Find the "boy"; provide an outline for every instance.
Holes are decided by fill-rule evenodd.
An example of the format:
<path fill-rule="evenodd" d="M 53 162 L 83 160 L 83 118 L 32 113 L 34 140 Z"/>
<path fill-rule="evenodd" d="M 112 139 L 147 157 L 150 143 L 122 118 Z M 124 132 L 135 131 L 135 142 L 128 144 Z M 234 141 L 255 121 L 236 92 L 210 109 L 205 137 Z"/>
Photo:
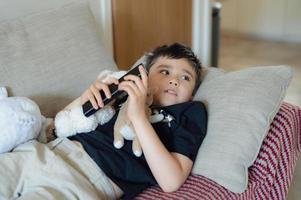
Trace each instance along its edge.
<path fill-rule="evenodd" d="M 144 69 L 140 66 L 141 78 L 131 75 L 127 76 L 125 81 L 119 84 L 116 79 L 112 79 L 107 84 L 113 83 L 118 84 L 119 89 L 127 92 L 129 101 L 127 112 L 136 132 L 144 154 L 140 157 L 134 157 L 130 142 L 126 142 L 122 149 L 116 149 L 113 144 L 113 129 L 117 114 L 107 123 L 98 127 L 94 132 L 79 134 L 68 138 L 59 138 L 47 144 L 31 141 L 17 147 L 13 152 L 1 155 L 0 174 L 0 199 L 92 199 L 118 199 L 122 196 L 126 199 L 131 199 L 146 188 L 157 184 L 166 192 L 171 192 L 176 190 L 184 183 L 190 172 L 199 148 L 206 134 L 207 118 L 205 107 L 201 102 L 192 102 L 192 98 L 199 84 L 201 65 L 199 61 L 188 47 L 176 43 L 169 46 L 163 46 L 156 49 L 147 56 L 146 67 L 148 71 L 148 77 Z M 99 95 L 99 90 L 103 90 L 108 98 L 111 95 L 106 84 L 97 81 L 81 95 L 82 104 L 89 100 L 94 107 L 104 106 Z M 144 111 L 146 95 L 148 89 L 152 90 L 154 99 L 152 109 L 156 109 L 164 116 L 164 120 L 151 125 Z"/>
<path fill-rule="evenodd" d="M 120 150 L 114 149 L 113 144 L 113 128 L 116 117 L 103 126 L 99 126 L 94 132 L 87 134 L 80 134 L 69 139 L 79 141 L 86 151 L 113 182 L 116 191 L 118 191 L 118 198 L 123 192 L 125 199 L 130 199 L 147 187 L 153 185 L 158 184 L 164 192 L 171 192 L 177 190 L 184 182 L 191 171 L 193 163 L 200 145 L 205 137 L 207 121 L 206 111 L 204 105 L 199 102 L 191 102 L 192 98 L 200 83 L 200 75 L 201 65 L 199 61 L 189 48 L 177 43 L 167 46 L 162 46 L 156 49 L 147 56 L 146 67 L 148 71 L 148 77 L 144 69 L 140 66 L 141 79 L 136 76 L 130 75 L 126 77 L 124 82 L 120 83 L 118 87 L 128 93 L 129 103 L 127 112 L 142 147 L 144 156 L 138 158 L 133 155 L 130 142 L 128 143 Z M 148 88 L 153 92 L 153 108 L 161 110 L 166 117 L 171 115 L 171 121 L 166 122 L 161 122 L 151 125 L 145 112 L 145 103 Z M 111 95 L 106 84 L 96 81 L 81 97 L 83 103 L 89 100 L 95 108 L 103 106 L 102 100 L 99 94 L 99 90 L 103 90 L 107 97 Z M 111 79 L 111 83 L 119 84 L 117 79 Z"/>

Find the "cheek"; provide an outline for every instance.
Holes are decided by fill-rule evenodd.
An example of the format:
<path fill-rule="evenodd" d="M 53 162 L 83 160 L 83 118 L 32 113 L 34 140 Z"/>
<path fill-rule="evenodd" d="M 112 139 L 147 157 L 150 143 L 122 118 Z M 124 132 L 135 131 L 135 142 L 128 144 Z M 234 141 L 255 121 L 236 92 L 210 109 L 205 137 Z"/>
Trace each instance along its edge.
<path fill-rule="evenodd" d="M 148 85 L 149 89 L 153 94 L 158 92 L 159 88 L 160 88 L 160 84 L 161 82 L 155 78 L 149 78 L 148 81 Z"/>
<path fill-rule="evenodd" d="M 160 86 L 163 82 L 163 79 L 158 76 L 152 76 L 154 77 L 149 77 L 148 80 L 149 86 L 156 87 Z"/>
<path fill-rule="evenodd" d="M 148 82 L 152 84 L 154 83 L 157 78 L 158 77 L 154 75 L 156 74 L 150 72 L 148 76 Z"/>
<path fill-rule="evenodd" d="M 182 90 L 182 94 L 180 95 L 180 99 L 183 101 L 187 101 L 191 99 L 192 97 L 192 93 L 190 91 L 186 90 Z"/>
<path fill-rule="evenodd" d="M 181 87 L 181 91 L 183 98 L 187 99 L 191 99 L 194 88 L 195 87 L 191 84 L 184 84 L 182 88 Z"/>

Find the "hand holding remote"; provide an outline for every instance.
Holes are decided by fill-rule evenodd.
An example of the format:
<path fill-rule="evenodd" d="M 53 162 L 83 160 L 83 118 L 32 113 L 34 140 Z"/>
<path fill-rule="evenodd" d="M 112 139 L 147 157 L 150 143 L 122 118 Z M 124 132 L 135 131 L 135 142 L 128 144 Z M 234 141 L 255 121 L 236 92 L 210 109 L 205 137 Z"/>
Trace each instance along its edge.
<path fill-rule="evenodd" d="M 107 98 L 107 96 L 103 90 L 99 91 L 101 99 L 102 99 L 104 106 L 111 102 L 119 97 L 122 97 L 126 95 L 126 92 L 118 90 L 118 85 L 116 84 L 110 84 L 108 87 L 109 90 L 111 94 L 111 98 Z M 96 111 L 100 109 L 101 108 L 96 109 L 93 107 L 91 102 L 89 101 L 87 101 L 87 102 L 83 104 L 83 112 L 86 117 L 88 117 L 96 112 Z M 135 75 L 140 77 L 141 76 L 138 68 L 141 64 L 143 66 L 141 63 L 130 70 L 123 76 L 118 80 L 119 83 L 123 81 L 124 81 L 124 77 L 130 74 Z"/>

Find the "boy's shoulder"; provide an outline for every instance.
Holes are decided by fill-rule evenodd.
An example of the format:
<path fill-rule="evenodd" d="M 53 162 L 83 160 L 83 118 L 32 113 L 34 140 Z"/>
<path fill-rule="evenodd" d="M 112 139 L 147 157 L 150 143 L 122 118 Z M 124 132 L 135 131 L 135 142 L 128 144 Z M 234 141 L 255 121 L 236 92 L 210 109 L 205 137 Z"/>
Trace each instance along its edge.
<path fill-rule="evenodd" d="M 183 117 L 184 114 L 186 117 L 193 118 L 201 116 L 207 116 L 207 113 L 206 108 L 204 103 L 200 101 L 187 101 L 189 102 L 179 103 L 181 104 L 176 104 L 169 106 L 164 107 L 163 109 L 176 117 L 180 118 Z"/>
<path fill-rule="evenodd" d="M 191 114 L 196 115 L 200 115 L 207 114 L 207 112 L 206 107 L 204 103 L 200 101 L 188 101 L 185 110 L 183 110 L 184 112 L 193 115 Z"/>
<path fill-rule="evenodd" d="M 205 109 L 206 110 L 205 104 L 201 101 L 198 101 L 195 100 L 187 102 L 189 107 L 196 108 Z"/>
<path fill-rule="evenodd" d="M 196 112 L 202 111 L 206 111 L 206 108 L 204 103 L 200 101 L 188 101 L 186 102 L 178 104 L 175 104 L 174 107 L 176 108 L 178 108 L 176 107 L 181 108 L 182 112 L 193 111 L 198 111 Z"/>

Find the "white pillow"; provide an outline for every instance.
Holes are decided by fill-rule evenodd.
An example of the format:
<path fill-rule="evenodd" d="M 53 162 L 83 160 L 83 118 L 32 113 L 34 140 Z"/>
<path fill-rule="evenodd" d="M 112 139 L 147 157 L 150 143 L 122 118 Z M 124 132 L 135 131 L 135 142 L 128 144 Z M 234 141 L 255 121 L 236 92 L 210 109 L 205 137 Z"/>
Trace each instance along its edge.
<path fill-rule="evenodd" d="M 292 71 L 290 67 L 286 66 L 267 66 L 265 67 L 254 67 L 232 72 L 224 73 L 215 69 L 205 68 L 205 71 L 209 72 L 197 92 L 194 99 L 199 100 L 204 102 L 207 108 L 208 114 L 208 123 L 207 134 L 200 148 L 193 168 L 192 173 L 202 175 L 213 180 L 233 192 L 237 193 L 241 193 L 246 190 L 248 181 L 248 169 L 254 162 L 260 149 L 262 142 L 268 131 L 270 124 L 277 112 L 285 95 L 288 86 L 292 78 Z"/>

